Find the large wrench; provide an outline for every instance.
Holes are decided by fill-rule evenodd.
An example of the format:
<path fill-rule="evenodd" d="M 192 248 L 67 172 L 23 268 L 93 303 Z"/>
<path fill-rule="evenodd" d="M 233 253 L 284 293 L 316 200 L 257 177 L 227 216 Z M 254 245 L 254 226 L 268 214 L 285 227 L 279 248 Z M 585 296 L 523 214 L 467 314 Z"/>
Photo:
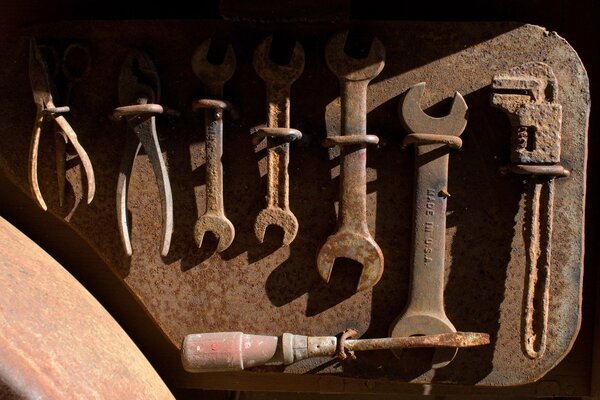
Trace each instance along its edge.
<path fill-rule="evenodd" d="M 461 148 L 462 142 L 459 136 L 466 126 L 467 105 L 460 93 L 455 93 L 450 113 L 442 118 L 433 118 L 424 113 L 419 104 L 426 85 L 422 82 L 411 87 L 405 96 L 400 106 L 400 116 L 405 126 L 410 133 L 404 140 L 404 146 L 415 143 L 415 180 L 413 242 L 411 257 L 412 273 L 408 303 L 403 313 L 392 325 L 390 337 L 421 335 L 428 335 L 457 332 L 455 328 L 446 315 L 444 308 L 444 274 L 446 215 L 449 152 L 450 148 Z M 446 366 L 455 356 L 457 349 L 449 348 L 438 348 L 435 352 L 432 364 L 434 369 Z M 395 356 L 400 357 L 399 351 L 395 351 Z"/>
<path fill-rule="evenodd" d="M 267 88 L 267 100 L 268 116 L 267 127 L 260 128 L 254 133 L 259 140 L 268 136 L 268 166 L 267 179 L 268 191 L 266 208 L 260 211 L 256 219 L 254 228 L 256 237 L 263 243 L 266 229 L 270 224 L 279 226 L 284 230 L 283 245 L 288 245 L 295 239 L 298 229 L 298 220 L 289 208 L 289 177 L 288 173 L 289 155 L 289 142 L 301 138 L 301 132 L 295 129 L 290 129 L 290 87 L 298 78 L 302 74 L 304 66 L 304 52 L 301 44 L 296 41 L 289 63 L 285 65 L 276 64 L 269 56 L 273 37 L 269 36 L 261 42 L 255 51 L 253 59 L 253 65 L 258 75 L 265 81 Z"/>
<path fill-rule="evenodd" d="M 366 135 L 367 95 L 367 87 L 370 81 L 380 73 L 385 64 L 385 50 L 382 44 L 377 38 L 373 39 L 367 58 L 355 59 L 346 54 L 344 50 L 348 32 L 342 32 L 332 37 L 327 44 L 325 52 L 327 65 L 340 80 L 341 102 L 342 136 L 328 137 L 324 142 L 324 146 L 341 146 L 340 200 L 337 232 L 329 236 L 319 252 L 317 259 L 318 272 L 324 281 L 329 282 L 335 259 L 341 257 L 352 259 L 364 265 L 356 291 L 365 290 L 375 285 L 382 276 L 384 265 L 384 258 L 381 250 L 369 232 L 366 215 L 367 200 L 366 195 L 366 144 L 378 144 L 378 136 Z"/>
<path fill-rule="evenodd" d="M 222 64 L 214 64 L 208 61 L 207 57 L 212 41 L 208 39 L 197 48 L 192 58 L 192 65 L 194 72 L 206 87 L 207 94 L 213 98 L 209 99 L 202 99 L 195 101 L 193 105 L 194 109 L 205 108 L 205 125 L 206 139 L 205 143 L 206 161 L 206 213 L 200 217 L 196 223 L 194 232 L 196 244 L 201 247 L 205 232 L 212 231 L 219 240 L 216 251 L 220 253 L 230 246 L 235 236 L 234 226 L 224 213 L 223 189 L 223 168 L 221 160 L 223 151 L 223 112 L 230 107 L 229 103 L 222 101 L 224 84 L 230 79 L 236 69 L 236 58 L 232 46 L 228 46 Z"/>

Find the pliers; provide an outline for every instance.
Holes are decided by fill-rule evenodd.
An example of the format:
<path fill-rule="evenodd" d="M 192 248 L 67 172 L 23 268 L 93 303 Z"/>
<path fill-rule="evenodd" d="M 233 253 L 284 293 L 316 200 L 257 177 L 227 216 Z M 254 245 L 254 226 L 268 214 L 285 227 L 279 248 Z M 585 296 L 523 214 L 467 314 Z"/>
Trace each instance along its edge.
<path fill-rule="evenodd" d="M 130 232 L 127 219 L 127 203 L 128 187 L 134 162 L 142 145 L 152 165 L 159 189 L 161 200 L 162 222 L 163 220 L 160 254 L 165 257 L 168 253 L 173 229 L 173 210 L 171 186 L 157 136 L 155 121 L 155 115 L 163 113 L 163 107 L 157 103 L 160 95 L 160 84 L 158 74 L 154 65 L 148 55 L 140 51 L 133 51 L 127 57 L 123 65 L 119 76 L 118 85 L 119 102 L 122 106 L 115 109 L 112 116 L 116 119 L 126 118 L 128 129 L 126 146 L 121 165 L 118 179 L 116 201 L 119 232 L 124 249 L 128 257 L 132 255 Z"/>
<path fill-rule="evenodd" d="M 52 92 L 47 66 L 34 39 L 30 39 L 29 72 L 32 93 L 37 109 L 30 146 L 29 161 L 29 181 L 31 190 L 35 200 L 43 210 L 47 210 L 47 206 L 40 191 L 37 174 L 39 142 L 42 128 L 45 118 L 50 117 L 55 121 L 66 140 L 71 142 L 79 157 L 84 169 L 87 179 L 87 204 L 92 202 L 95 192 L 95 179 L 92 164 L 86 152 L 79 142 L 76 133 L 62 114 L 70 111 L 69 106 L 56 107 L 53 101 Z"/>

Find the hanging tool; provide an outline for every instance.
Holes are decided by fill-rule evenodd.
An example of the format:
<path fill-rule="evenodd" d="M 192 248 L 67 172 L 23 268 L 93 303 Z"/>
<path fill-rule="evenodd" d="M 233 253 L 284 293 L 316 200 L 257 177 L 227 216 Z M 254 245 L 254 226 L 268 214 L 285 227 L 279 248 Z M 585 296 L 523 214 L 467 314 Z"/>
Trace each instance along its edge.
<path fill-rule="evenodd" d="M 295 239 L 298 229 L 298 220 L 289 207 L 289 178 L 288 171 L 290 146 L 289 142 L 300 139 L 302 135 L 300 131 L 290 128 L 290 87 L 302 74 L 304 67 L 304 51 L 301 44 L 296 40 L 289 63 L 282 65 L 274 62 L 269 55 L 274 36 L 269 36 L 259 44 L 254 53 L 253 61 L 254 69 L 267 85 L 267 111 L 268 119 L 266 127 L 256 128 L 253 133 L 258 142 L 266 137 L 268 141 L 267 146 L 268 159 L 267 184 L 268 191 L 266 208 L 260 211 L 256 219 L 254 228 L 257 239 L 262 243 L 268 226 L 277 225 L 284 230 L 283 245 L 288 245 Z"/>
<path fill-rule="evenodd" d="M 416 185 L 414 197 L 412 245 L 411 257 L 412 271 L 408 302 L 404 311 L 391 326 L 391 337 L 401 337 L 419 335 L 430 335 L 456 332 L 455 328 L 446 315 L 444 307 L 444 295 L 446 215 L 449 153 L 452 148 L 459 149 L 462 145 L 461 135 L 467 124 L 467 106 L 460 93 L 455 92 L 450 112 L 446 117 L 434 118 L 424 113 L 421 107 L 421 99 L 425 89 L 425 83 L 421 82 L 411 87 L 405 95 L 401 103 L 399 112 L 403 124 L 410 133 L 403 142 L 403 147 L 413 143 L 415 147 L 415 179 Z M 436 349 L 431 367 L 435 369 L 446 366 L 455 356 L 457 348 Z M 401 354 L 396 350 L 395 355 L 400 358 Z"/>
<path fill-rule="evenodd" d="M 51 82 L 48 67 L 35 40 L 31 38 L 29 57 L 29 75 L 33 96 L 37 109 L 30 148 L 29 163 L 29 181 L 31 190 L 35 200 L 43 210 L 47 210 L 47 206 L 40 191 L 37 172 L 39 141 L 44 120 L 48 117 L 52 118 L 57 124 L 58 130 L 63 139 L 55 141 L 56 149 L 57 175 L 60 206 L 64 203 L 65 171 L 66 152 L 65 145 L 67 141 L 71 142 L 78 155 L 83 166 L 87 181 L 87 203 L 90 204 L 94 197 L 95 191 L 95 179 L 92 164 L 85 150 L 79 142 L 76 133 L 62 114 L 70 111 L 69 106 L 55 107 L 52 94 L 54 86 Z M 89 53 L 85 47 L 75 44 L 66 48 L 62 60 L 62 71 L 69 82 L 65 91 L 65 104 L 69 103 L 72 87 L 86 75 L 90 64 Z M 70 63 L 70 56 L 78 51 L 83 52 L 85 65 L 83 69 L 73 70 Z M 58 72 L 60 61 L 55 51 L 51 50 L 54 59 L 52 76 L 56 76 Z"/>
<path fill-rule="evenodd" d="M 247 368 L 263 365 L 288 365 L 312 357 L 337 357 L 342 360 L 347 358 L 355 359 L 355 351 L 366 351 L 414 348 L 454 348 L 481 346 L 489 343 L 489 335 L 481 333 L 458 332 L 427 336 L 401 337 L 369 339 L 350 339 L 359 335 L 355 330 L 348 329 L 338 337 L 334 336 L 315 337 L 285 333 L 281 336 L 251 335 L 240 332 L 230 332 L 191 334 L 185 337 L 182 345 L 181 358 L 185 370 L 189 372 L 211 372 L 243 370 Z"/>
<path fill-rule="evenodd" d="M 232 76 L 236 67 L 236 61 L 235 54 L 231 45 L 228 46 L 222 64 L 212 64 L 207 57 L 212 41 L 208 39 L 197 48 L 192 59 L 192 67 L 196 76 L 205 84 L 207 94 L 212 98 L 196 100 L 192 106 L 194 110 L 205 109 L 205 127 L 206 139 L 205 143 L 206 163 L 206 212 L 197 221 L 195 227 L 195 236 L 196 244 L 201 247 L 205 232 L 210 230 L 219 240 L 216 251 L 221 252 L 227 249 L 231 244 L 235 236 L 235 229 L 230 220 L 225 216 L 223 194 L 223 168 L 221 160 L 223 151 L 223 112 L 231 108 L 230 104 L 222 100 L 224 85 Z"/>
<path fill-rule="evenodd" d="M 509 118 L 512 127 L 511 144 L 511 163 L 504 169 L 512 173 L 531 176 L 526 181 L 527 189 L 525 195 L 530 208 L 525 226 L 527 256 L 526 261 L 527 266 L 525 300 L 525 308 L 523 314 L 522 344 L 526 355 L 533 359 L 541 357 L 546 350 L 551 268 L 551 247 L 555 186 L 555 178 L 569 176 L 569 171 L 559 164 L 560 160 L 562 107 L 558 102 L 558 86 L 557 79 L 549 65 L 539 62 L 531 62 L 512 69 L 506 74 L 493 77 L 491 104 L 505 112 Z"/>
<path fill-rule="evenodd" d="M 363 268 L 356 291 L 366 290 L 374 286 L 382 276 L 384 265 L 384 259 L 381 249 L 370 234 L 367 223 L 366 162 L 367 155 L 366 146 L 370 144 L 377 144 L 379 139 L 374 135 L 367 135 L 367 89 L 369 82 L 381 72 L 385 63 L 385 50 L 382 44 L 377 38 L 373 38 L 368 56 L 364 58 L 354 58 L 346 54 L 344 50 L 348 35 L 347 31 L 334 35 L 327 44 L 325 54 L 328 67 L 339 79 L 341 95 L 342 136 L 328 136 L 323 143 L 326 147 L 341 146 L 340 199 L 337 233 L 330 235 L 318 253 L 317 262 L 318 271 L 324 282 L 329 282 L 335 259 L 341 257 L 352 259 L 362 264 Z"/>
<path fill-rule="evenodd" d="M 163 113 L 163 107 L 157 103 L 160 97 L 160 87 L 158 74 L 154 65 L 148 55 L 140 51 L 133 51 L 126 59 L 122 67 L 119 77 L 118 88 L 119 100 L 122 105 L 113 111 L 113 118 L 118 119 L 126 118 L 128 129 L 125 149 L 121 165 L 117 186 L 117 212 L 119 232 L 123 246 L 127 255 L 132 256 L 130 233 L 127 218 L 127 207 L 128 187 L 134 162 L 139 150 L 143 146 L 153 168 L 159 189 L 161 199 L 162 227 L 160 254 L 165 257 L 168 253 L 173 229 L 173 211 L 171 186 L 157 136 L 155 121 L 155 115 Z"/>

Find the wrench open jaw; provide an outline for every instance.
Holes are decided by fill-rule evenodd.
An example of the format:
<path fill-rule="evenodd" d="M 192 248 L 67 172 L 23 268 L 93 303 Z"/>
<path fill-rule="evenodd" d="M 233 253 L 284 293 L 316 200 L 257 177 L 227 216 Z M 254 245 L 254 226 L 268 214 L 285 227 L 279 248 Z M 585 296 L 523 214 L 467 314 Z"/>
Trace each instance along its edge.
<path fill-rule="evenodd" d="M 153 103 L 159 99 L 160 91 L 159 78 L 154 66 L 148 55 L 140 51 L 135 51 L 130 53 L 124 62 L 119 77 L 119 100 L 122 105 L 113 111 L 113 117 L 118 120 L 125 118 L 129 129 L 134 132 L 135 136 L 128 132 L 126 146 L 121 165 L 117 186 L 117 212 L 119 231 L 124 250 L 129 257 L 133 254 L 127 217 L 127 204 L 128 188 L 135 159 L 142 145 L 153 167 L 161 198 L 162 226 L 160 254 L 166 256 L 169 250 L 173 228 L 173 211 L 171 186 L 157 136 L 155 121 L 155 115 L 163 112 L 163 107 Z"/>
<path fill-rule="evenodd" d="M 444 138 L 443 136 L 453 137 L 457 138 L 465 129 L 467 122 L 466 116 L 468 107 L 464 99 L 460 93 L 455 92 L 451 106 L 447 116 L 439 118 L 432 117 L 425 113 L 421 107 L 421 99 L 425 91 L 426 83 L 420 82 L 410 88 L 403 98 L 401 109 L 402 121 L 406 128 L 413 134 L 430 134 L 437 138 L 436 142 L 439 143 L 439 140 L 447 139 L 451 140 L 453 138 Z"/>
<path fill-rule="evenodd" d="M 415 186 L 411 261 L 412 271 L 408 302 L 404 311 L 393 323 L 390 330 L 390 337 L 406 337 L 418 335 L 432 335 L 456 332 L 456 329 L 446 315 L 444 307 L 444 275 L 446 216 L 449 148 L 460 148 L 463 142 L 459 137 L 465 129 L 467 121 L 467 106 L 462 96 L 456 91 L 449 115 L 441 118 L 434 118 L 424 113 L 420 103 L 426 84 L 422 82 L 411 87 L 404 97 L 400 107 L 400 116 L 404 125 L 410 133 L 405 139 L 403 145 L 415 144 Z M 457 353 L 457 348 L 437 348 L 433 356 L 432 369 L 442 368 L 451 362 Z M 395 349 L 394 353 L 399 359 L 402 353 Z"/>
<path fill-rule="evenodd" d="M 260 242 L 263 243 L 268 226 L 275 225 L 281 227 L 284 233 L 282 244 L 285 246 L 289 245 L 295 238 L 297 234 L 299 226 L 298 220 L 292 212 L 288 210 L 272 207 L 267 207 L 259 212 L 256 218 L 254 227 L 255 235 Z"/>
<path fill-rule="evenodd" d="M 267 185 L 268 191 L 266 208 L 260 211 L 256 219 L 254 227 L 255 234 L 258 240 L 263 244 L 267 226 L 274 225 L 281 227 L 284 232 L 283 245 L 289 245 L 296 237 L 299 225 L 296 217 L 290 209 L 289 202 L 289 177 L 288 173 L 290 142 L 301 138 L 301 132 L 295 129 L 290 129 L 290 88 L 303 72 L 305 59 L 303 47 L 300 42 L 296 41 L 290 58 L 287 64 L 279 64 L 271 59 L 270 54 L 273 36 L 269 36 L 261 42 L 255 51 L 253 59 L 253 65 L 258 75 L 265 81 L 267 88 L 267 127 L 257 129 L 254 133 L 256 139 L 267 138 L 267 161 L 268 165 L 267 176 Z"/>
<path fill-rule="evenodd" d="M 342 230 L 330 235 L 325 243 L 321 248 L 318 255 L 317 262 L 318 273 L 324 281 L 328 283 L 332 273 L 335 260 L 340 257 L 351 259 L 363 265 L 363 269 L 356 289 L 358 292 L 369 289 L 378 283 L 383 273 L 383 254 L 380 248 L 368 231 L 362 234 L 355 232 Z"/>
<path fill-rule="evenodd" d="M 205 233 L 209 231 L 213 233 L 219 241 L 215 251 L 219 253 L 225 251 L 232 243 L 235 237 L 235 229 L 231 221 L 224 216 L 217 213 L 206 212 L 206 213 L 199 217 L 194 228 L 194 235 L 196 243 L 199 247 L 201 247 Z"/>
<path fill-rule="evenodd" d="M 212 39 L 207 39 L 196 49 L 192 58 L 192 67 L 195 74 L 205 86 L 207 94 L 212 98 L 196 100 L 193 105 L 193 110 L 203 108 L 205 112 L 205 127 L 206 139 L 205 143 L 206 163 L 206 212 L 197 220 L 194 230 L 195 241 L 198 247 L 202 246 L 205 233 L 210 230 L 218 239 L 216 251 L 220 253 L 227 249 L 233 242 L 235 235 L 235 228 L 229 219 L 225 216 L 223 192 L 223 168 L 221 160 L 223 152 L 223 113 L 232 107 L 229 103 L 222 101 L 224 85 L 234 74 L 236 67 L 236 57 L 232 46 L 228 44 L 223 60 L 221 64 L 213 64 L 208 59 L 208 53 L 212 43 Z"/>
<path fill-rule="evenodd" d="M 367 290 L 375 285 L 381 278 L 384 268 L 384 259 L 382 251 L 369 232 L 366 214 L 367 205 L 366 196 L 366 145 L 378 143 L 377 135 L 366 135 L 367 95 L 367 84 L 380 73 L 385 63 L 385 50 L 381 42 L 376 37 L 372 41 L 368 56 L 360 59 L 354 58 L 345 53 L 344 49 L 349 31 L 335 34 L 328 42 L 325 53 L 327 65 L 340 80 L 341 116 L 342 136 L 330 136 L 322 142 L 326 146 L 338 146 L 342 147 L 340 167 L 340 201 L 337 232 L 329 236 L 319 251 L 317 258 L 317 270 L 323 281 L 329 282 L 334 264 L 336 258 L 349 258 L 363 265 L 363 269 L 357 287 L 357 291 Z"/>
<path fill-rule="evenodd" d="M 222 62 L 219 64 L 215 64 L 209 61 L 208 56 L 212 43 L 212 39 L 207 39 L 200 44 L 195 50 L 191 60 L 193 72 L 204 85 L 205 85 L 210 96 L 221 98 L 223 90 L 224 83 L 230 80 L 236 69 L 237 62 L 234 50 L 231 44 L 227 45 Z"/>
<path fill-rule="evenodd" d="M 300 77 L 304 69 L 305 60 L 305 56 L 302 44 L 298 41 L 296 41 L 289 60 L 287 64 L 280 64 L 271 59 L 270 53 L 273 40 L 272 35 L 264 39 L 256 48 L 253 57 L 253 66 L 258 75 L 266 82 L 267 86 L 271 85 L 275 88 L 290 88 L 293 83 Z M 284 113 L 284 110 L 279 111 Z"/>

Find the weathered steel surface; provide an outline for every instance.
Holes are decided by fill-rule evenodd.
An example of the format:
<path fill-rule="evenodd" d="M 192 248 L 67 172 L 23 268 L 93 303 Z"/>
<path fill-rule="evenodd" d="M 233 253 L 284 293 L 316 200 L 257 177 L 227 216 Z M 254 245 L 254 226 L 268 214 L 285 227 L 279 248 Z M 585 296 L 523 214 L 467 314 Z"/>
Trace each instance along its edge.
<path fill-rule="evenodd" d="M 36 399 L 41 398 L 64 399 L 87 398 L 172 399 L 172 395 L 152 367 L 127 335 L 108 313 L 83 287 L 41 248 L 6 221 L 0 217 L 0 397 L 4 398 L 3 394 L 11 392 L 10 398 Z"/>
<path fill-rule="evenodd" d="M 386 66 L 367 90 L 368 132 L 379 136 L 380 144 L 367 149 L 367 223 L 386 259 L 386 270 L 374 289 L 355 293 L 359 272 L 356 266 L 339 259 L 327 286 L 316 273 L 316 253 L 335 226 L 339 161 L 334 150 L 324 150 L 320 143 L 327 133 L 341 132 L 338 79 L 325 66 L 324 43 L 343 26 L 317 24 L 278 26 L 211 21 L 145 22 L 71 22 L 34 27 L 27 32 L 49 43 L 66 38 L 90 43 L 93 62 L 91 74 L 72 90 L 73 122 L 82 141 L 89 143 L 90 157 L 97 170 L 97 196 L 90 208 L 79 202 L 84 196 L 80 168 L 69 168 L 66 204 L 60 209 L 55 187 L 52 157 L 45 145 L 40 147 L 40 184 L 52 213 L 67 217 L 67 223 L 92 245 L 146 307 L 170 341 L 178 346 L 187 334 L 210 331 L 242 331 L 271 334 L 296 330 L 314 336 L 335 334 L 354 326 L 364 338 L 386 337 L 389 326 L 404 307 L 408 294 L 412 219 L 413 155 L 400 150 L 405 133 L 397 116 L 398 97 L 417 82 L 428 82 L 421 107 L 435 117 L 437 104 L 459 90 L 471 110 L 461 150 L 453 153 L 449 169 L 452 196 L 448 201 L 445 264 L 445 310 L 457 330 L 490 333 L 491 345 L 460 350 L 450 366 L 429 374 L 427 350 L 408 350 L 401 361 L 388 352 L 367 352 L 354 362 L 332 363 L 326 359 L 306 360 L 288 367 L 268 367 L 231 376 L 180 376 L 186 386 L 237 387 L 252 385 L 270 389 L 372 391 L 382 388 L 410 390 L 405 381 L 491 385 L 510 385 L 534 381 L 555 365 L 569 350 L 579 326 L 581 295 L 586 132 L 589 107 L 588 80 L 576 53 L 557 35 L 534 26 L 496 23 L 368 23 L 368 27 L 386 48 Z M 510 160 L 511 125 L 504 114 L 488 105 L 492 78 L 528 61 L 542 60 L 553 68 L 561 89 L 563 112 L 560 161 L 572 175 L 556 181 L 552 273 L 549 296 L 548 343 L 544 355 L 534 361 L 521 352 L 520 337 L 526 269 L 523 232 L 525 212 L 523 177 L 499 172 Z M 107 117 L 117 100 L 116 83 L 121 62 L 132 47 L 143 47 L 155 60 L 163 85 L 162 104 L 182 111 L 181 118 L 158 120 L 159 137 L 172 182 L 175 226 L 169 255 L 160 257 L 160 200 L 151 165 L 142 153 L 131 176 L 129 207 L 132 215 L 133 257 L 123 258 L 117 230 L 114 199 L 119 162 L 125 137 Z M 306 61 L 304 72 L 292 88 L 294 107 L 291 124 L 303 133 L 302 140 L 291 143 L 290 178 L 290 203 L 299 222 L 298 235 L 289 247 L 280 247 L 281 235 L 269 231 L 262 246 L 254 236 L 254 218 L 264 206 L 266 162 L 263 148 L 254 148 L 249 132 L 264 115 L 265 86 L 250 62 L 257 45 L 276 29 L 287 30 L 304 45 Z M 217 32 L 231 32 L 238 64 L 224 95 L 240 108 L 240 120 L 225 122 L 223 163 L 225 209 L 236 230 L 236 239 L 226 251 L 215 255 L 198 249 L 193 236 L 195 220 L 203 213 L 204 195 L 203 185 L 204 143 L 197 137 L 200 120 L 188 108 L 199 86 L 189 62 L 196 46 Z M 0 80 L 13 96 L 0 100 L 8 118 L 0 126 L 0 163 L 2 170 L 26 190 L 29 125 L 35 111 L 31 103 L 26 72 L 27 44 L 23 39 L 5 53 L 15 61 L 0 72 Z M 274 382 L 272 372 L 286 372 Z"/>

